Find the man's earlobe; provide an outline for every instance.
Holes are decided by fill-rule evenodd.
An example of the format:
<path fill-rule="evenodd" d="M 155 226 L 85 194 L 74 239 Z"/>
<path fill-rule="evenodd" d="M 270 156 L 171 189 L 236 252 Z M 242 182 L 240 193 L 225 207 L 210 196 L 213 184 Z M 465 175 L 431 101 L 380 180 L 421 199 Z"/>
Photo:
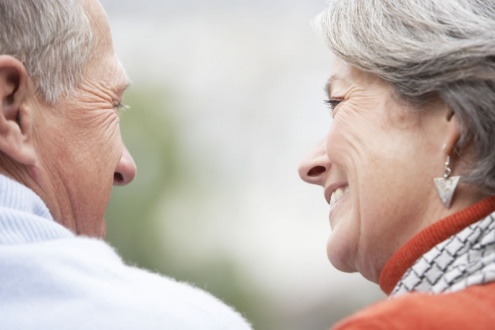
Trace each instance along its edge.
<path fill-rule="evenodd" d="M 0 152 L 18 163 L 25 165 L 33 165 L 35 160 L 31 132 L 31 114 L 27 102 L 27 94 L 28 74 L 23 64 L 18 60 L 11 56 L 5 55 L 0 55 L 0 97 L 1 101 L 0 122 Z"/>

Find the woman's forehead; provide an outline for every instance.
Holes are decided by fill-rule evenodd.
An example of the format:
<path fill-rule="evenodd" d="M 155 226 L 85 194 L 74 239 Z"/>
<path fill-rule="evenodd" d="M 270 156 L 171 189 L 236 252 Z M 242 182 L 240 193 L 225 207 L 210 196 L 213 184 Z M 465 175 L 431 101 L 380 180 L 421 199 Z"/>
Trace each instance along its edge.
<path fill-rule="evenodd" d="M 332 91 L 338 86 L 342 87 L 347 86 L 351 84 L 355 84 L 364 86 L 379 83 L 384 83 L 384 81 L 377 76 L 371 73 L 366 72 L 355 67 L 349 64 L 343 60 L 339 58 L 335 58 L 333 62 L 331 71 L 329 79 L 327 80 L 326 89 L 328 95 L 332 95 Z"/>

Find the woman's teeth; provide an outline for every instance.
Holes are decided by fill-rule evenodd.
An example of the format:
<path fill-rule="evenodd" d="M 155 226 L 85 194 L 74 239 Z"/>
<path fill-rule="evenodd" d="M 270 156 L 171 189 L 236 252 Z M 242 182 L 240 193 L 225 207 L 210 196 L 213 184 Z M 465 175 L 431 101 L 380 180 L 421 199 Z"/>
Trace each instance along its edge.
<path fill-rule="evenodd" d="M 349 187 L 347 186 L 345 187 L 339 188 L 334 191 L 331 196 L 330 201 L 330 205 L 332 205 L 339 201 L 349 190 Z"/>

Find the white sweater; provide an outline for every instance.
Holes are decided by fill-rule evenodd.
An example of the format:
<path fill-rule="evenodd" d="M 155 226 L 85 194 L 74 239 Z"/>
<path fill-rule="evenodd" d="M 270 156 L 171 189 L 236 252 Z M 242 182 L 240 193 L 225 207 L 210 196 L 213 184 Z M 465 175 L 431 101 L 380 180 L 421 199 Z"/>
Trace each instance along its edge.
<path fill-rule="evenodd" d="M 54 221 L 42 200 L 33 192 L 19 183 L 0 175 L 0 329 L 6 330 L 15 329 L 106 329 L 157 329 L 180 330 L 198 329 L 207 330 L 247 330 L 252 328 L 239 314 L 208 293 L 184 283 L 140 269 L 126 265 L 110 246 L 101 240 L 75 236 L 68 230 Z"/>

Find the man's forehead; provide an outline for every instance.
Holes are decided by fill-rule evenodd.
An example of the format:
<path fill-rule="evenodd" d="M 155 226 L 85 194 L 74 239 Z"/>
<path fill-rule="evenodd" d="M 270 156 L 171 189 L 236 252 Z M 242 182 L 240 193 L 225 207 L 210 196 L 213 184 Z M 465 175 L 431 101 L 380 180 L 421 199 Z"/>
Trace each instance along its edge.
<path fill-rule="evenodd" d="M 111 33 L 107 15 L 103 8 L 101 4 L 98 0 L 84 0 L 84 9 L 87 16 L 90 22 L 92 29 L 100 40 L 97 42 L 104 45 L 112 45 Z"/>

